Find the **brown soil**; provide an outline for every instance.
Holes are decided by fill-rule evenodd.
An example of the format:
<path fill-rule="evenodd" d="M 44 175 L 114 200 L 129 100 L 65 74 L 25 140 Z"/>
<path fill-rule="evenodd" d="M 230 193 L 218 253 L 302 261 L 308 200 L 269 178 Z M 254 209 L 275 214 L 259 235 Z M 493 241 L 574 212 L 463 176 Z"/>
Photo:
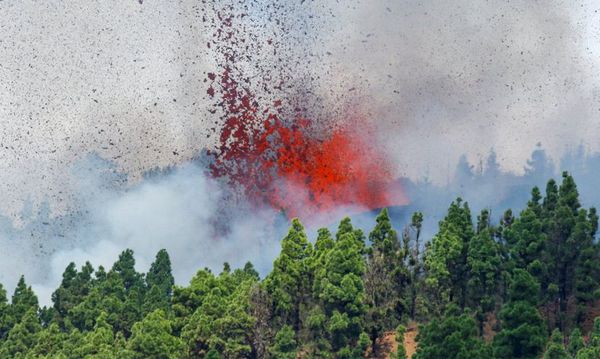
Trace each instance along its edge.
<path fill-rule="evenodd" d="M 498 321 L 497 317 L 495 313 L 488 313 L 488 314 L 483 326 L 483 336 L 484 340 L 488 343 L 492 342 L 493 339 L 496 334 L 495 327 L 497 326 L 498 322 Z"/>
<path fill-rule="evenodd" d="M 411 358 L 414 353 L 416 352 L 417 346 L 416 337 L 418 333 L 418 327 L 415 322 L 410 324 L 412 325 L 408 328 L 406 334 L 405 332 L 404 344 L 407 356 L 407 358 Z"/>
<path fill-rule="evenodd" d="M 387 332 L 378 342 L 381 349 L 379 356 L 373 356 L 368 350 L 366 357 L 372 359 L 395 359 L 394 355 L 397 350 L 397 345 L 395 336 L 395 332 Z M 411 322 L 408 326 L 404 336 L 404 346 L 407 354 L 407 358 L 411 358 L 416 351 L 417 346 L 416 339 L 418 332 L 418 327 L 417 323 Z"/>

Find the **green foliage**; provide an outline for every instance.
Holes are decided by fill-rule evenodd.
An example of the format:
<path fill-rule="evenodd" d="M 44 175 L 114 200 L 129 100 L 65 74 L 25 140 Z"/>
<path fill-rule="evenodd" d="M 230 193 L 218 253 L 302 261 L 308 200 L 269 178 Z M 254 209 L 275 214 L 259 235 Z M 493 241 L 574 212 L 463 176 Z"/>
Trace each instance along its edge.
<path fill-rule="evenodd" d="M 319 285 L 318 299 L 322 301 L 325 315 L 328 318 L 325 325 L 330 341 L 333 350 L 337 352 L 355 345 L 362 331 L 363 325 L 362 317 L 365 312 L 365 299 L 363 277 L 365 269 L 365 262 L 362 254 L 363 246 L 357 238 L 354 231 L 349 231 L 337 240 L 333 248 L 327 252 L 324 265 L 315 275 L 315 280 Z"/>
<path fill-rule="evenodd" d="M 88 262 L 82 267 L 80 272 L 77 271 L 75 264 L 71 262 L 64 271 L 62 281 L 59 287 L 52 295 L 53 309 L 54 319 L 61 324 L 61 327 L 65 328 L 71 323 L 65 323 L 65 320 L 73 308 L 82 302 L 89 293 L 92 285 L 93 266 Z"/>
<path fill-rule="evenodd" d="M 447 303 L 456 303 L 464 309 L 467 299 L 467 290 L 469 279 L 469 266 L 468 261 L 469 243 L 474 235 L 470 210 L 467 203 L 458 198 L 449 207 L 447 216 L 439 223 L 439 231 L 432 240 L 425 255 L 425 268 L 428 274 L 425 280 L 430 298 L 431 309 L 433 313 L 441 313 Z"/>
<path fill-rule="evenodd" d="M 567 349 L 569 354 L 573 357 L 575 357 L 578 352 L 583 348 L 585 347 L 585 343 L 580 329 L 579 328 L 575 328 L 571 333 Z"/>
<path fill-rule="evenodd" d="M 408 297 L 409 313 L 411 318 L 416 319 L 422 315 L 426 314 L 423 307 L 424 299 L 422 291 L 422 274 L 423 266 L 421 254 L 421 236 L 423 221 L 423 214 L 420 212 L 415 212 L 412 216 L 410 225 L 405 232 L 403 239 L 405 251 L 407 251 L 408 259 L 407 267 L 409 272 L 409 288 Z"/>
<path fill-rule="evenodd" d="M 25 281 L 24 276 L 21 276 L 18 282 L 12 297 L 11 308 L 11 313 L 14 320 L 17 323 L 21 322 L 22 319 L 28 312 L 33 311 L 35 314 L 39 310 L 37 297 L 34 293 L 31 287 L 27 285 Z"/>
<path fill-rule="evenodd" d="M 11 307 L 8 303 L 6 291 L 0 283 L 0 339 L 6 339 L 9 331 L 15 323 L 15 319 Z"/>
<path fill-rule="evenodd" d="M 133 358 L 166 358 L 180 358 L 182 354 L 183 344 L 181 340 L 173 335 L 171 321 L 165 317 L 165 313 L 161 310 L 156 310 L 145 317 L 142 321 L 137 323 L 133 326 L 132 335 L 128 343 L 128 348 L 134 353 Z"/>
<path fill-rule="evenodd" d="M 504 306 L 500 312 L 499 316 L 501 321 L 502 329 L 494 339 L 494 351 L 496 358 L 516 359 L 518 358 L 529 359 L 537 359 L 544 348 L 546 339 L 546 334 L 545 325 L 536 305 L 539 289 L 539 285 L 533 276 L 523 269 L 518 269 L 513 272 L 512 281 L 509 292 L 509 300 Z"/>
<path fill-rule="evenodd" d="M 143 313 L 149 313 L 155 310 L 160 309 L 164 311 L 168 311 L 170 304 L 170 300 L 174 284 L 174 278 L 172 274 L 171 263 L 168 253 L 165 249 L 161 249 L 157 254 L 155 260 L 152 264 L 146 276 L 146 284 L 148 291 L 145 296 L 143 304 Z"/>
<path fill-rule="evenodd" d="M 552 334 L 544 355 L 544 359 L 569 359 L 570 356 L 564 346 L 564 339 L 561 333 L 558 329 L 555 329 Z"/>
<path fill-rule="evenodd" d="M 585 308 L 583 303 L 588 302 L 598 287 L 598 267 L 600 263 L 597 246 L 593 242 L 593 236 L 597 227 L 597 216 L 594 209 L 590 209 L 590 215 L 580 205 L 578 192 L 573 177 L 564 171 L 562 184 L 557 189 L 554 181 L 549 181 L 542 216 L 544 220 L 544 229 L 548 238 L 546 242 L 545 261 L 548 266 L 548 276 L 542 286 L 554 289 L 546 294 L 549 302 L 555 302 L 558 306 L 559 311 L 556 321 L 558 326 L 562 329 L 582 321 Z M 568 311 L 567 303 L 572 296 L 576 299 L 578 306 L 578 311 L 573 314 Z"/>
<path fill-rule="evenodd" d="M 577 353 L 575 357 L 577 359 L 589 359 L 600 358 L 600 317 L 596 317 L 594 323 L 594 324 L 589 340 L 588 345 L 585 347 L 580 349 Z"/>
<path fill-rule="evenodd" d="M 273 269 L 265 280 L 265 287 L 272 297 L 274 302 L 274 309 L 276 314 L 283 319 L 283 322 L 291 325 L 296 329 L 300 327 L 301 305 L 304 299 L 304 294 L 309 292 L 308 273 L 308 260 L 311 249 L 302 225 L 297 219 L 294 219 L 287 235 L 281 242 L 281 251 L 279 256 L 275 261 L 273 265 Z"/>
<path fill-rule="evenodd" d="M 0 357 L 13 357 L 24 356 L 30 349 L 36 345 L 37 341 L 37 335 L 42 329 L 34 309 L 30 308 L 22 317 L 20 322 L 18 323 L 9 331 L 7 340 L 3 344 L 0 350 Z"/>
<path fill-rule="evenodd" d="M 113 329 L 107 322 L 108 315 L 103 311 L 97 319 L 93 330 L 88 332 L 81 337 L 74 349 L 66 350 L 67 353 L 74 353 L 76 357 L 95 358 L 128 358 L 133 357 L 134 353 L 125 349 L 124 337 L 120 337 L 119 333 L 115 336 Z"/>
<path fill-rule="evenodd" d="M 405 350 L 404 343 L 404 335 L 406 331 L 406 329 L 403 325 L 399 325 L 396 330 L 396 335 L 395 337 L 397 345 L 396 358 L 399 359 L 407 359 L 406 348 Z"/>
<path fill-rule="evenodd" d="M 532 198 L 529 202 L 527 207 L 513 223 L 503 231 L 503 236 L 508 245 L 510 260 L 507 265 L 514 268 L 526 269 L 541 282 L 547 277 L 547 264 L 544 259 L 547 237 L 543 230 L 543 225 L 542 210 L 539 203 L 540 197 L 539 191 L 536 186 L 532 192 Z"/>
<path fill-rule="evenodd" d="M 285 324 L 280 331 L 276 334 L 273 345 L 270 349 L 270 353 L 273 358 L 280 359 L 295 359 L 297 354 L 297 343 L 295 339 L 295 333 L 291 326 Z"/>
<path fill-rule="evenodd" d="M 500 247 L 494 238 L 494 229 L 489 226 L 489 211 L 484 210 L 479 218 L 478 233 L 470 240 L 467 255 L 467 264 L 469 272 L 469 279 L 467 282 L 469 301 L 469 305 L 477 310 L 480 317 L 485 313 L 492 311 L 495 307 L 497 294 L 501 279 L 501 270 L 502 261 Z"/>
<path fill-rule="evenodd" d="M 172 274 L 170 257 L 165 249 L 161 249 L 157 254 L 155 260 L 152 264 L 146 276 L 146 282 L 149 289 L 155 286 L 159 287 L 168 298 L 171 294 L 174 283 L 174 278 Z"/>
<path fill-rule="evenodd" d="M 442 358 L 453 359 L 482 358 L 489 357 L 491 353 L 490 349 L 478 335 L 476 321 L 470 315 L 465 313 L 461 314 L 459 309 L 451 304 L 444 318 L 438 319 L 434 319 L 429 323 L 421 327 L 417 339 L 419 345 L 413 359 L 438 359 Z"/>
<path fill-rule="evenodd" d="M 211 351 L 215 351 L 223 355 L 227 358 L 246 358 L 252 350 L 249 334 L 253 329 L 256 319 L 249 314 L 249 293 L 256 279 L 252 273 L 237 270 L 233 273 L 225 271 L 216 277 L 210 271 L 204 270 L 199 272 L 192 280 L 190 287 L 197 293 L 199 304 L 191 316 L 185 318 L 181 336 L 187 347 L 186 352 L 189 357 L 202 358 Z"/>
<path fill-rule="evenodd" d="M 379 348 L 375 341 L 386 331 L 393 330 L 408 313 L 408 305 L 406 297 L 410 275 L 405 263 L 408 252 L 408 248 L 402 248 L 396 232 L 392 227 L 391 221 L 387 209 L 383 209 L 376 219 L 377 224 L 369 235 L 369 239 L 372 244 L 368 252 L 366 272 L 364 276 L 367 311 L 366 319 L 367 325 L 366 329 L 370 336 L 371 343 L 373 343 L 373 351 L 376 355 Z"/>
<path fill-rule="evenodd" d="M 42 331 L 37 335 L 35 346 L 31 350 L 29 353 L 30 356 L 38 357 L 49 356 L 56 356 L 62 352 L 63 343 L 68 339 L 68 334 L 61 332 L 59 327 L 56 323 L 52 323 L 49 327 Z"/>

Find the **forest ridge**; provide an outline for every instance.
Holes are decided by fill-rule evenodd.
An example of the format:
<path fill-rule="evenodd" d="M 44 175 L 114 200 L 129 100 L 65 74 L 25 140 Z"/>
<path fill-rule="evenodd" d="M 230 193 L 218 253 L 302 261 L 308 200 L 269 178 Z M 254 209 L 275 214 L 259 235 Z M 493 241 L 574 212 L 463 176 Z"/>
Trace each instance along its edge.
<path fill-rule="evenodd" d="M 160 250 L 147 273 L 136 272 L 133 250 L 124 250 L 110 270 L 87 263 L 78 269 L 73 262 L 65 268 L 60 286 L 52 293 L 52 306 L 40 308 L 36 295 L 22 276 L 10 300 L 0 285 L 0 358 L 352 358 L 407 357 L 403 339 L 408 323 L 419 323 L 415 359 L 520 358 L 557 358 L 600 359 L 600 319 L 593 320 L 600 312 L 600 246 L 596 240 L 599 219 L 595 208 L 582 208 L 574 178 L 565 171 L 559 184 L 551 178 L 544 191 L 534 187 L 524 210 L 517 215 L 508 209 L 497 222 L 486 209 L 474 217 L 467 203 L 458 198 L 450 205 L 433 238 L 422 238 L 423 213 L 417 211 L 402 232 L 395 231 L 386 208 L 377 217 L 375 227 L 367 234 L 353 226 L 349 218 L 342 219 L 335 233 L 320 228 L 316 239 L 310 242 L 300 221 L 294 218 L 270 273 L 262 280 L 250 262 L 235 271 L 226 263 L 220 274 L 201 268 L 187 286 L 175 286 L 168 251 Z M 384 338 L 396 339 L 393 352 Z"/>

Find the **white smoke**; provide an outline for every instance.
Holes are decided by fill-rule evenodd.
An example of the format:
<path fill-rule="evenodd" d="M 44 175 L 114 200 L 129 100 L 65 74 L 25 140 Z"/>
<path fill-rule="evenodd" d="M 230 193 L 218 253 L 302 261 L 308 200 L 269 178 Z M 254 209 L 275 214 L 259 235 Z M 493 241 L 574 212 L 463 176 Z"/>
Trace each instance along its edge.
<path fill-rule="evenodd" d="M 97 268 L 100 264 L 109 270 L 121 251 L 127 248 L 134 249 L 137 269 L 143 272 L 148 269 L 158 251 L 163 248 L 169 251 L 177 284 L 186 284 L 197 270 L 206 267 L 218 272 L 226 261 L 234 267 L 240 267 L 250 260 L 260 272 L 266 273 L 279 249 L 278 239 L 287 224 L 278 222 L 274 210 L 266 209 L 249 211 L 243 208 L 227 208 L 226 187 L 206 177 L 201 166 L 192 163 L 177 168 L 166 174 L 155 176 L 124 190 L 102 189 L 97 180 L 77 173 L 81 181 L 95 184 L 95 192 L 81 194 L 86 200 L 79 203 L 82 216 L 70 223 L 50 218 L 44 226 L 60 229 L 63 235 L 55 240 L 32 230 L 35 237 L 28 241 L 19 229 L 0 237 L 0 281 L 12 289 L 19 275 L 24 274 L 40 297 L 42 303 L 49 304 L 50 294 L 59 284 L 63 272 L 69 261 L 81 266 L 88 260 Z M 82 189 L 90 189 L 89 185 L 83 185 Z M 39 224 L 39 217 L 32 220 Z M 12 228 L 9 222 L 5 228 Z M 51 249 L 45 252 L 42 247 Z"/>

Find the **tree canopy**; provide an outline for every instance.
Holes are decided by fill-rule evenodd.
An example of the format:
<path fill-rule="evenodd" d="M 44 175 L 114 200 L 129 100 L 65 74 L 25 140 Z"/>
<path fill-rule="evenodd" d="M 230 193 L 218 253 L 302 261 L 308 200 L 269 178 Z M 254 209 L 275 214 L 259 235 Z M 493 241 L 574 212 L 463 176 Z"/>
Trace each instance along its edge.
<path fill-rule="evenodd" d="M 137 272 L 133 250 L 125 249 L 109 269 L 68 263 L 58 287 L 51 295 L 52 305 L 40 308 L 38 298 L 22 276 L 10 297 L 0 284 L 0 358 L 355 358 L 391 356 L 391 346 L 395 347 L 394 357 L 407 358 L 410 348 L 404 344 L 408 333 L 418 332 L 415 359 L 519 358 L 578 359 L 600 358 L 600 318 L 593 319 L 600 309 L 600 249 L 596 236 L 599 216 L 594 208 L 583 208 L 574 179 L 565 172 L 560 183 L 550 179 L 544 193 L 536 187 L 518 215 L 510 209 L 497 219 L 484 207 L 474 219 L 469 204 L 459 197 L 451 203 L 436 232 L 427 239 L 423 234 L 424 213 L 416 212 L 397 231 L 387 208 L 374 215 L 374 226 L 369 232 L 355 226 L 350 218 L 343 218 L 337 228 L 320 228 L 312 240 L 299 219 L 293 219 L 270 272 L 261 277 L 250 262 L 238 269 L 225 263 L 219 273 L 206 268 L 199 269 L 187 285 L 176 285 L 172 272 L 172 262 L 166 250 L 159 250 L 147 273 Z"/>

